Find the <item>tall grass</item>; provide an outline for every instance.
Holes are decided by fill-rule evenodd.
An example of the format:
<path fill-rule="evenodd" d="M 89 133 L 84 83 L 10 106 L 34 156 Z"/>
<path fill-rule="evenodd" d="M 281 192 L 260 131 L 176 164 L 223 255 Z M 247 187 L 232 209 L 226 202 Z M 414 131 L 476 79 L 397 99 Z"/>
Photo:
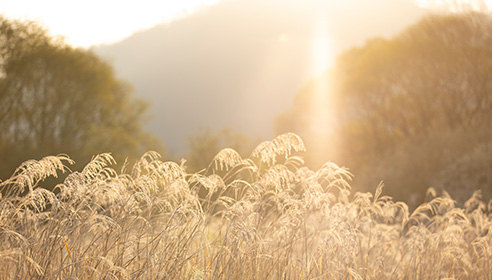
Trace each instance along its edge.
<path fill-rule="evenodd" d="M 108 153 L 97 156 L 81 172 L 71 172 L 62 184 L 57 185 L 54 192 L 37 187 L 39 182 L 62 171 L 72 162 L 67 156 L 47 157 L 38 161 L 30 160 L 21 165 L 10 179 L 0 183 L 2 194 L 0 205 L 0 278 L 5 279 L 444 279 L 491 279 L 492 238 L 490 209 L 492 205 L 483 203 L 478 192 L 460 209 L 448 194 L 436 197 L 434 189 L 428 191 L 429 200 L 410 214 L 406 204 L 382 195 L 382 184 L 375 193 L 351 193 L 349 182 L 352 176 L 347 170 L 329 162 L 316 171 L 308 169 L 295 153 L 304 149 L 303 141 L 295 134 L 285 134 L 261 144 L 245 159 L 231 149 L 221 150 L 205 170 L 192 174 L 186 173 L 186 165 L 161 161 L 158 153 L 148 152 L 131 168 L 125 167 L 120 173 L 112 169 L 113 159 Z"/>

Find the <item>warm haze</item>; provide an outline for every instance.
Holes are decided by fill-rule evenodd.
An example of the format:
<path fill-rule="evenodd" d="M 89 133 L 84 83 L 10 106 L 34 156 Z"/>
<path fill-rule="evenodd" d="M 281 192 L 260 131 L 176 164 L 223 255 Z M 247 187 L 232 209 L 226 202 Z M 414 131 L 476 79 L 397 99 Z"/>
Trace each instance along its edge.
<path fill-rule="evenodd" d="M 303 279 L 490 279 L 492 263 L 492 27 L 491 0 L 344 0 L 250 0 L 138 2 L 8 2 L 0 0 L 0 279 Z"/>
<path fill-rule="evenodd" d="M 180 154 L 184 153 L 187 136 L 204 127 L 209 127 L 214 130 L 230 127 L 255 137 L 269 138 L 273 136 L 272 130 L 275 117 L 290 106 L 294 95 L 308 80 L 326 71 L 333 63 L 336 55 L 349 47 L 361 44 L 368 38 L 376 36 L 390 36 L 421 17 L 426 12 L 410 0 L 342 1 L 257 1 L 226 0 L 211 6 L 185 18 L 138 33 L 115 44 L 95 48 L 96 52 L 112 61 L 121 77 L 131 82 L 139 96 L 151 102 L 150 112 L 153 116 L 149 123 L 148 128 L 162 138 L 171 153 Z"/>
<path fill-rule="evenodd" d="M 236 0 L 216 1 L 139 1 L 90 1 L 83 4 L 72 1 L 1 1 L 2 13 L 9 17 L 38 20 L 49 29 L 51 34 L 63 36 L 71 44 L 84 47 L 105 44 L 95 50 L 113 63 L 119 76 L 133 84 L 138 95 L 151 103 L 149 129 L 163 139 L 171 154 L 181 155 L 185 150 L 186 137 L 206 126 L 214 130 L 229 127 L 257 137 L 267 138 L 273 136 L 272 129 L 275 117 L 290 106 L 293 96 L 308 80 L 321 74 L 331 66 L 337 54 L 374 36 L 390 36 L 421 17 L 429 9 L 470 5 L 474 8 L 481 8 L 473 1 L 354 0 L 346 1 L 240 1 Z M 227 104 L 242 104 L 237 109 Z M 181 116 L 177 121 L 175 115 Z"/>

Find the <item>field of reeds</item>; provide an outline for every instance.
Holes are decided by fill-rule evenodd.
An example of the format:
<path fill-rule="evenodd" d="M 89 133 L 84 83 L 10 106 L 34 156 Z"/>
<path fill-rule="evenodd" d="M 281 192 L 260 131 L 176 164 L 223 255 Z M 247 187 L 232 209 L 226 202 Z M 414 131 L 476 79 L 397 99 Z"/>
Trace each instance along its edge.
<path fill-rule="evenodd" d="M 186 173 L 186 163 L 163 162 L 157 153 L 148 152 L 133 166 L 125 165 L 121 171 L 112 170 L 113 158 L 108 154 L 98 155 L 80 171 L 68 171 L 69 157 L 62 155 L 27 161 L 20 166 L 11 178 L 0 183 L 2 194 L 0 205 L 0 279 L 446 279 L 492 279 L 492 232 L 491 205 L 481 201 L 479 191 L 461 208 L 445 193 L 437 198 L 434 190 L 429 188 L 427 201 L 410 213 L 406 204 L 383 195 L 383 185 L 379 186 L 375 193 L 352 193 L 349 183 L 352 176 L 347 170 L 329 162 L 316 171 L 306 168 L 297 153 L 305 149 L 302 140 L 294 134 L 284 134 L 257 146 L 249 158 L 243 158 L 232 149 L 221 150 L 205 170 L 192 174 Z M 65 180 L 51 191 L 38 187 L 39 182 L 50 176 L 55 176 L 61 171 L 70 172 Z"/>

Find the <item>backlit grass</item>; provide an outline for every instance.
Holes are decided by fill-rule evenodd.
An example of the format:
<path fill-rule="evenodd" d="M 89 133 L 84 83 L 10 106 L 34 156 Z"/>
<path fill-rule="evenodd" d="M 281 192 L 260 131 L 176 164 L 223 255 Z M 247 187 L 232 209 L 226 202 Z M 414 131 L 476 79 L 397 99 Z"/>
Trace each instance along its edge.
<path fill-rule="evenodd" d="M 56 156 L 24 162 L 11 178 L 1 183 L 2 193 L 0 208 L 0 274 L 2 279 L 444 279 L 490 279 L 492 263 L 491 205 L 481 202 L 479 191 L 460 209 L 446 193 L 437 197 L 433 188 L 428 191 L 429 200 L 410 213 L 406 204 L 383 195 L 383 185 L 379 186 L 375 193 L 352 193 L 349 183 L 352 176 L 347 170 L 329 162 L 317 170 L 309 170 L 295 153 L 304 150 L 302 140 L 294 134 L 285 134 L 259 145 L 248 158 L 243 158 L 232 149 L 221 150 L 205 170 L 192 174 L 186 173 L 186 165 L 161 161 L 156 153 L 148 152 L 133 166 L 118 172 L 110 168 L 114 161 L 108 153 L 97 156 L 81 171 L 70 172 L 62 184 L 57 185 L 53 192 L 37 187 L 39 182 L 63 169 L 72 161 L 66 156 Z"/>

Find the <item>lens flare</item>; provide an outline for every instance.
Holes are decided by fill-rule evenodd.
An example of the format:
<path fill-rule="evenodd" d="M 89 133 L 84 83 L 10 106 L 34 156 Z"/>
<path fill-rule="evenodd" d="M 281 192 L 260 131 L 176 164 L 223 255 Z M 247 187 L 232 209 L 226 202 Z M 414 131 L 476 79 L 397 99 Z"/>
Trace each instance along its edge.
<path fill-rule="evenodd" d="M 326 17 L 323 16 L 318 18 L 315 22 L 314 30 L 313 35 L 312 60 L 313 73 L 315 76 L 319 76 L 328 69 L 331 65 L 333 61 L 330 51 L 329 44 L 327 22 Z"/>
<path fill-rule="evenodd" d="M 326 143 L 327 137 L 331 129 L 331 124 L 333 121 L 333 110 L 330 98 L 330 83 L 328 79 L 327 71 L 333 65 L 334 57 L 331 45 L 327 19 L 327 16 L 319 16 L 316 21 L 313 29 L 312 50 L 311 56 L 312 62 L 312 73 L 316 78 L 312 85 L 311 108 L 310 136 L 312 145 L 312 149 L 317 151 L 319 158 L 315 161 L 323 162 L 327 160 L 325 157 L 329 154 L 328 147 L 333 147 L 332 143 Z"/>

